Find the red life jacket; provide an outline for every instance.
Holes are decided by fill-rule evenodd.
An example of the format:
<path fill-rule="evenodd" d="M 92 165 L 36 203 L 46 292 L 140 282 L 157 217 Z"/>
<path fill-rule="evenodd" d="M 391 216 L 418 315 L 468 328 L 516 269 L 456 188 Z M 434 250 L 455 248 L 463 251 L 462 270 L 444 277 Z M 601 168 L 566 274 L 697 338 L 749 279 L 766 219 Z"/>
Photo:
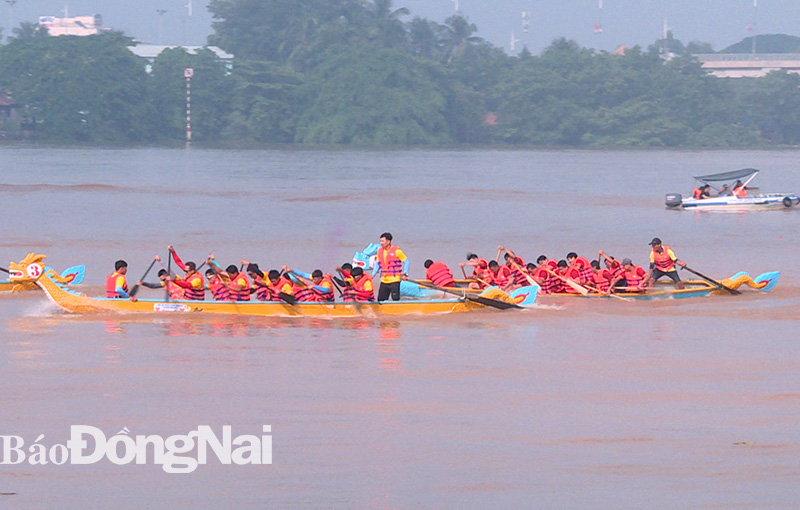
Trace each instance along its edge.
<path fill-rule="evenodd" d="M 693 198 L 696 199 L 700 199 L 701 197 L 702 192 L 700 188 L 695 188 L 693 191 Z"/>
<path fill-rule="evenodd" d="M 235 291 L 231 290 L 230 293 L 233 301 L 250 301 L 250 285 L 246 275 L 242 272 L 238 272 L 235 277 L 231 277 L 229 285 L 239 285 L 236 280 L 244 279 L 244 289 L 239 291 Z"/>
<path fill-rule="evenodd" d="M 397 257 L 396 252 L 398 248 L 393 245 L 386 251 L 383 247 L 379 248 L 377 255 L 380 267 L 382 277 L 398 276 L 403 274 L 403 262 Z"/>
<path fill-rule="evenodd" d="M 214 275 L 209 281 L 208 285 L 208 289 L 211 291 L 213 299 L 217 301 L 232 301 L 230 291 L 223 283 L 222 278 L 218 275 Z"/>
<path fill-rule="evenodd" d="M 511 278 L 514 284 L 518 286 L 525 286 L 529 284 L 529 283 L 525 275 L 524 270 L 526 264 L 524 260 L 520 257 L 516 257 L 514 261 L 516 265 L 510 263 L 509 269 L 511 272 Z"/>
<path fill-rule="evenodd" d="M 371 278 L 366 275 L 364 275 L 355 282 L 352 288 L 353 298 L 358 302 L 375 302 L 374 289 L 370 290 L 365 289 L 364 287 L 367 281 L 371 282 Z"/>
<path fill-rule="evenodd" d="M 662 251 L 660 254 L 653 249 L 652 251 L 654 262 L 655 268 L 663 272 L 667 272 L 674 271 L 675 267 L 674 262 L 669 255 L 668 252 L 670 248 L 666 245 L 662 245 Z"/>
<path fill-rule="evenodd" d="M 631 271 L 624 271 L 626 282 L 626 292 L 640 292 L 643 290 L 638 288 L 646 276 L 646 273 L 641 266 L 634 266 Z"/>
<path fill-rule="evenodd" d="M 311 286 L 302 286 L 291 281 L 292 288 L 292 292 L 297 302 L 316 302 L 317 298 Z"/>
<path fill-rule="evenodd" d="M 587 283 L 592 281 L 593 272 L 589 261 L 584 257 L 580 256 L 576 258 L 571 267 L 576 268 L 579 272 L 579 277 L 575 280 L 579 283 Z"/>
<path fill-rule="evenodd" d="M 613 279 L 611 272 L 605 269 L 603 269 L 597 272 L 593 272 L 592 279 L 595 287 L 602 292 L 605 292 L 609 290 L 611 280 Z"/>
<path fill-rule="evenodd" d="M 329 274 L 325 274 L 322 278 L 324 280 L 320 282 L 320 286 L 326 287 L 329 289 L 326 293 L 319 290 L 315 287 L 311 287 L 312 292 L 315 293 L 316 301 L 323 302 L 335 302 L 332 279 Z M 328 285 L 321 285 L 325 283 Z"/>
<path fill-rule="evenodd" d="M 581 280 L 581 271 L 575 267 L 571 266 L 566 268 L 566 269 L 562 275 L 565 278 L 572 280 L 576 283 L 583 283 Z M 579 293 L 578 291 L 568 284 L 562 280 L 562 292 L 573 294 Z"/>
<path fill-rule="evenodd" d="M 488 261 L 482 258 L 478 258 L 478 265 L 474 267 L 473 272 L 471 275 L 471 278 L 479 277 L 480 278 L 485 279 L 483 276 L 488 268 Z"/>
<path fill-rule="evenodd" d="M 121 277 L 125 278 L 125 276 L 120 274 L 120 273 L 116 271 L 110 275 L 106 279 L 106 290 L 108 298 L 117 298 L 121 297 L 116 290 L 116 284 L 117 278 L 121 276 Z M 127 281 L 125 280 L 122 288 L 126 293 L 128 292 Z"/>
<path fill-rule="evenodd" d="M 740 198 L 746 198 L 747 194 L 746 189 L 744 185 L 738 187 L 734 187 L 733 192 L 734 195 Z"/>
<path fill-rule="evenodd" d="M 455 286 L 455 283 L 452 272 L 443 262 L 435 262 L 426 269 L 426 278 L 431 281 L 434 285 L 442 287 L 451 287 Z"/>
<path fill-rule="evenodd" d="M 539 294 L 550 294 L 556 292 L 557 287 L 556 278 L 551 275 L 546 269 L 542 267 L 538 267 L 534 272 L 533 276 L 537 281 L 540 287 Z"/>
<path fill-rule="evenodd" d="M 264 285 L 264 281 L 261 277 L 256 274 L 253 278 L 253 283 L 252 287 L 255 289 L 256 299 L 260 301 L 269 301 L 269 289 Z"/>
<path fill-rule="evenodd" d="M 191 288 L 184 288 L 184 293 L 185 299 L 190 300 L 205 300 L 205 287 L 202 276 L 196 272 L 191 276 L 185 280 L 189 283 L 192 284 L 197 281 L 199 281 L 199 288 L 195 288 L 193 285 Z"/>
<path fill-rule="evenodd" d="M 508 283 L 509 279 L 511 275 L 511 272 L 507 266 L 499 266 L 497 273 L 492 272 L 494 271 L 489 270 L 490 282 L 494 285 L 500 287 L 505 287 Z"/>
<path fill-rule="evenodd" d="M 292 284 L 285 276 L 281 275 L 278 280 L 276 284 L 274 284 L 270 281 L 265 282 L 267 286 L 266 288 L 267 292 L 266 296 L 266 300 L 269 301 L 283 302 L 284 300 L 280 298 L 279 294 L 282 292 L 286 292 L 282 289 L 288 284 L 291 288 Z M 293 291 L 288 293 L 293 294 Z"/>

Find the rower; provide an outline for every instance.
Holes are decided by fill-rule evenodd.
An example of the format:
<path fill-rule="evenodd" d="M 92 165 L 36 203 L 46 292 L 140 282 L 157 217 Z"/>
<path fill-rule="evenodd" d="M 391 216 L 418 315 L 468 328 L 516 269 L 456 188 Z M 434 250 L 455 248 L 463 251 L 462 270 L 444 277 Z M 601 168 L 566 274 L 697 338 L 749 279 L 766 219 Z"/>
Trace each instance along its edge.
<path fill-rule="evenodd" d="M 351 272 L 353 268 L 352 264 L 348 263 L 343 263 L 342 265 L 335 268 L 335 271 L 340 274 L 341 278 L 334 277 L 333 280 L 338 283 L 340 287 L 351 286 L 353 282 L 353 279 L 351 275 Z"/>
<path fill-rule="evenodd" d="M 546 255 L 542 255 L 537 258 L 537 265 L 532 275 L 534 279 L 540 288 L 539 293 L 542 294 L 551 294 L 557 292 L 560 280 L 551 274 L 557 267 L 557 262 L 548 259 Z"/>
<path fill-rule="evenodd" d="M 297 302 L 314 302 L 318 301 L 315 293 L 312 287 L 303 282 L 300 275 L 296 274 L 290 269 L 285 264 L 282 268 L 283 273 L 291 286 L 291 293 Z M 330 292 L 332 296 L 332 288 Z"/>
<path fill-rule="evenodd" d="M 175 251 L 172 245 L 167 247 L 172 258 L 185 274 L 183 279 L 176 278 L 175 280 L 170 279 L 173 283 L 184 290 L 184 299 L 191 300 L 205 300 L 205 285 L 195 263 L 191 261 L 183 262 Z"/>
<path fill-rule="evenodd" d="M 353 286 L 345 289 L 344 294 L 345 301 L 366 302 L 374 302 L 375 300 L 373 283 L 371 277 L 365 274 L 362 268 L 356 267 L 352 269 L 351 275 L 353 279 Z"/>
<path fill-rule="evenodd" d="M 511 272 L 510 278 L 509 289 L 511 290 L 528 285 L 529 283 L 523 271 L 526 265 L 524 260 L 512 251 L 507 249 L 500 245 L 498 249 L 507 251 L 504 255 L 505 264 Z"/>
<path fill-rule="evenodd" d="M 286 294 L 294 296 L 294 291 L 292 282 L 287 279 L 283 274 L 277 270 L 273 269 L 268 272 L 268 281 L 265 283 L 268 291 L 267 300 L 270 301 L 284 301 L 280 294 Z"/>
<path fill-rule="evenodd" d="M 426 269 L 426 279 L 430 280 L 432 284 L 441 287 L 455 287 L 455 282 L 452 271 L 449 268 L 444 262 L 435 262 L 429 259 L 424 262 L 424 266 Z"/>
<path fill-rule="evenodd" d="M 162 269 L 158 271 L 159 283 L 153 283 L 138 281 L 137 285 L 152 289 L 159 289 L 166 288 L 170 299 L 181 300 L 185 299 L 185 293 L 184 289 L 177 285 L 177 282 L 172 279 L 166 269 Z"/>
<path fill-rule="evenodd" d="M 286 269 L 286 273 L 299 277 L 311 282 L 313 284 L 307 286 L 314 295 L 313 301 L 322 302 L 335 302 L 333 284 L 331 275 L 325 274 L 319 269 L 315 269 L 311 274 L 296 270 L 290 269 Z"/>
<path fill-rule="evenodd" d="M 489 276 L 491 284 L 502 289 L 509 284 L 511 273 L 507 266 L 500 266 L 497 261 L 493 260 L 488 265 L 490 273 Z"/>
<path fill-rule="evenodd" d="M 228 289 L 223 283 L 222 276 L 216 273 L 213 268 L 209 268 L 205 273 L 206 278 L 208 282 L 207 287 L 211 293 L 214 300 L 219 301 L 231 301 L 230 291 Z"/>
<path fill-rule="evenodd" d="M 626 284 L 625 289 L 619 289 L 629 293 L 644 292 L 647 281 L 647 274 L 641 266 L 635 266 L 630 258 L 624 258 L 622 262 L 623 273 L 611 280 L 610 287 L 615 287 L 618 282 L 623 279 L 625 280 Z"/>
<path fill-rule="evenodd" d="M 469 288 L 474 289 L 481 289 L 486 287 L 486 284 L 480 282 L 480 280 L 487 281 L 490 276 L 488 266 L 488 262 L 486 259 L 478 257 L 478 255 L 474 253 L 467 253 L 467 263 L 458 263 L 462 270 L 465 266 L 469 266 L 473 267 L 473 272 L 467 279 L 475 280 L 469 284 Z"/>
<path fill-rule="evenodd" d="M 135 302 L 137 298 L 128 294 L 128 289 L 126 276 L 128 266 L 126 261 L 122 260 L 115 261 L 115 271 L 106 278 L 106 288 L 107 298 L 127 298 Z"/>
<path fill-rule="evenodd" d="M 678 289 L 684 289 L 685 287 L 678 274 L 675 266 L 685 267 L 687 265 L 679 260 L 669 246 L 664 246 L 659 238 L 653 238 L 649 244 L 652 248 L 650 255 L 650 267 L 647 277 L 648 285 L 652 287 L 659 278 L 666 276 L 671 279 L 676 285 Z"/>
<path fill-rule="evenodd" d="M 624 275 L 624 270 L 620 262 L 612 256 L 608 255 L 601 249 L 598 252 L 599 259 L 604 259 L 605 265 L 612 275 L 612 281 L 616 281 L 616 284 L 612 287 L 618 288 L 622 288 L 626 287 L 626 283 Z"/>
<path fill-rule="evenodd" d="M 610 288 L 610 284 L 613 278 L 612 273 L 607 269 L 602 269 L 598 261 L 593 260 L 590 262 L 593 273 L 592 282 L 594 287 L 601 292 L 608 293 Z"/>
<path fill-rule="evenodd" d="M 576 281 L 581 284 L 590 282 L 592 278 L 592 269 L 588 260 L 584 257 L 579 257 L 574 251 L 567 254 L 566 260 L 570 266 L 578 271 L 579 276 Z"/>
<path fill-rule="evenodd" d="M 229 265 L 224 272 L 218 267 L 212 253 L 207 261 L 216 274 L 221 277 L 221 283 L 230 290 L 230 294 L 229 301 L 249 301 L 251 292 L 250 285 L 246 275 L 242 272 L 234 265 Z"/>
<path fill-rule="evenodd" d="M 580 285 L 585 282 L 581 275 L 581 271 L 574 265 L 570 265 L 567 261 L 562 259 L 558 263 L 558 268 L 556 273 L 564 279 Z M 557 292 L 572 294 L 580 293 L 579 291 L 572 286 L 568 284 L 563 280 L 559 278 L 560 288 Z"/>

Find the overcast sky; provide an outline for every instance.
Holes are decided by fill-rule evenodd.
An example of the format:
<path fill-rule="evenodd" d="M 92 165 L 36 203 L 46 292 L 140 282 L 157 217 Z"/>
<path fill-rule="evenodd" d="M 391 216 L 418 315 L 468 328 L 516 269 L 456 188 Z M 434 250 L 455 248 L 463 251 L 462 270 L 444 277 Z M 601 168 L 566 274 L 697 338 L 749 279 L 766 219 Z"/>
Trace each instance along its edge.
<path fill-rule="evenodd" d="M 612 50 L 620 44 L 647 46 L 661 36 L 665 20 L 677 38 L 686 43 L 693 41 L 710 42 L 716 51 L 753 34 L 781 33 L 800 36 L 800 0 L 758 0 L 755 8 L 753 0 L 602 0 L 602 8 L 599 0 L 458 0 L 458 7 L 479 29 L 478 35 L 509 51 L 512 31 L 517 40 L 516 51 L 526 44 L 532 52 L 538 53 L 558 36 L 573 39 L 583 46 Z M 37 22 L 39 15 L 63 16 L 65 6 L 70 16 L 101 14 L 107 27 L 119 29 L 143 42 L 158 43 L 160 18 L 163 44 L 201 45 L 211 32 L 211 17 L 206 8 L 207 0 L 192 0 L 192 16 L 188 17 L 187 0 L 18 0 L 13 9 L 14 26 L 21 21 Z M 415 15 L 441 22 L 455 11 L 455 0 L 394 0 L 394 8 L 405 6 Z M 0 22 L 7 36 L 10 11 L 7 1 L 0 3 Z M 522 31 L 522 11 L 529 11 L 530 25 L 527 34 Z M 600 25 L 603 32 L 595 33 L 593 25 Z M 157 9 L 168 11 L 160 17 Z"/>

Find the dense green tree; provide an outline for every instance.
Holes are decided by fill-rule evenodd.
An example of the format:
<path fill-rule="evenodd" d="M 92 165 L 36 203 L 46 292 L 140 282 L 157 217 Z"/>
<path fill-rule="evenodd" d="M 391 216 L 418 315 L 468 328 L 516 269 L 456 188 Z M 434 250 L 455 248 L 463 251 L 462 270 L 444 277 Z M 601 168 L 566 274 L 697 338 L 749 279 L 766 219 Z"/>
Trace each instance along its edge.
<path fill-rule="evenodd" d="M 256 61 L 242 61 L 233 72 L 234 86 L 232 101 L 232 112 L 228 119 L 229 123 L 224 131 L 225 137 L 242 140 L 252 140 L 260 142 L 290 142 L 294 139 L 296 124 L 299 108 L 297 102 L 297 89 L 303 82 L 303 77 L 287 67 L 272 62 Z"/>
<path fill-rule="evenodd" d="M 152 111 L 148 104 L 145 65 L 126 48 L 132 41 L 119 33 L 108 32 L 86 37 L 67 36 L 19 38 L 0 48 L 0 87 L 10 90 L 27 122 L 35 126 L 41 137 L 50 139 L 92 141 L 115 141 L 146 140 L 152 137 L 151 123 Z"/>
<path fill-rule="evenodd" d="M 330 48 L 321 64 L 316 67 L 301 91 L 301 100 L 305 107 L 298 124 L 296 140 L 305 143 L 401 144 L 443 143 L 451 140 L 447 129 L 445 93 L 435 75 L 435 69 L 402 51 L 374 46 L 365 46 L 358 48 Z"/>

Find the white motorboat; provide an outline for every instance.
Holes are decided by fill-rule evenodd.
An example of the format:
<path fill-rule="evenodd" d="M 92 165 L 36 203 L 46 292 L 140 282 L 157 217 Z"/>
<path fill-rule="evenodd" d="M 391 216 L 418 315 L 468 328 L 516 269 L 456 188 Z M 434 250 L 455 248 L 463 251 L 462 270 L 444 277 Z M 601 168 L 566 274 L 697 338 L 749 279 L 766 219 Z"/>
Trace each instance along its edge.
<path fill-rule="evenodd" d="M 665 203 L 668 209 L 723 210 L 732 210 L 789 209 L 800 204 L 800 197 L 793 193 L 762 193 L 759 188 L 747 186 L 760 171 L 754 168 L 745 169 L 693 177 L 703 186 L 707 185 L 715 191 L 707 197 L 701 198 L 685 198 L 679 193 L 666 194 Z M 733 190 L 741 187 L 744 191 L 739 191 L 737 196 Z"/>

